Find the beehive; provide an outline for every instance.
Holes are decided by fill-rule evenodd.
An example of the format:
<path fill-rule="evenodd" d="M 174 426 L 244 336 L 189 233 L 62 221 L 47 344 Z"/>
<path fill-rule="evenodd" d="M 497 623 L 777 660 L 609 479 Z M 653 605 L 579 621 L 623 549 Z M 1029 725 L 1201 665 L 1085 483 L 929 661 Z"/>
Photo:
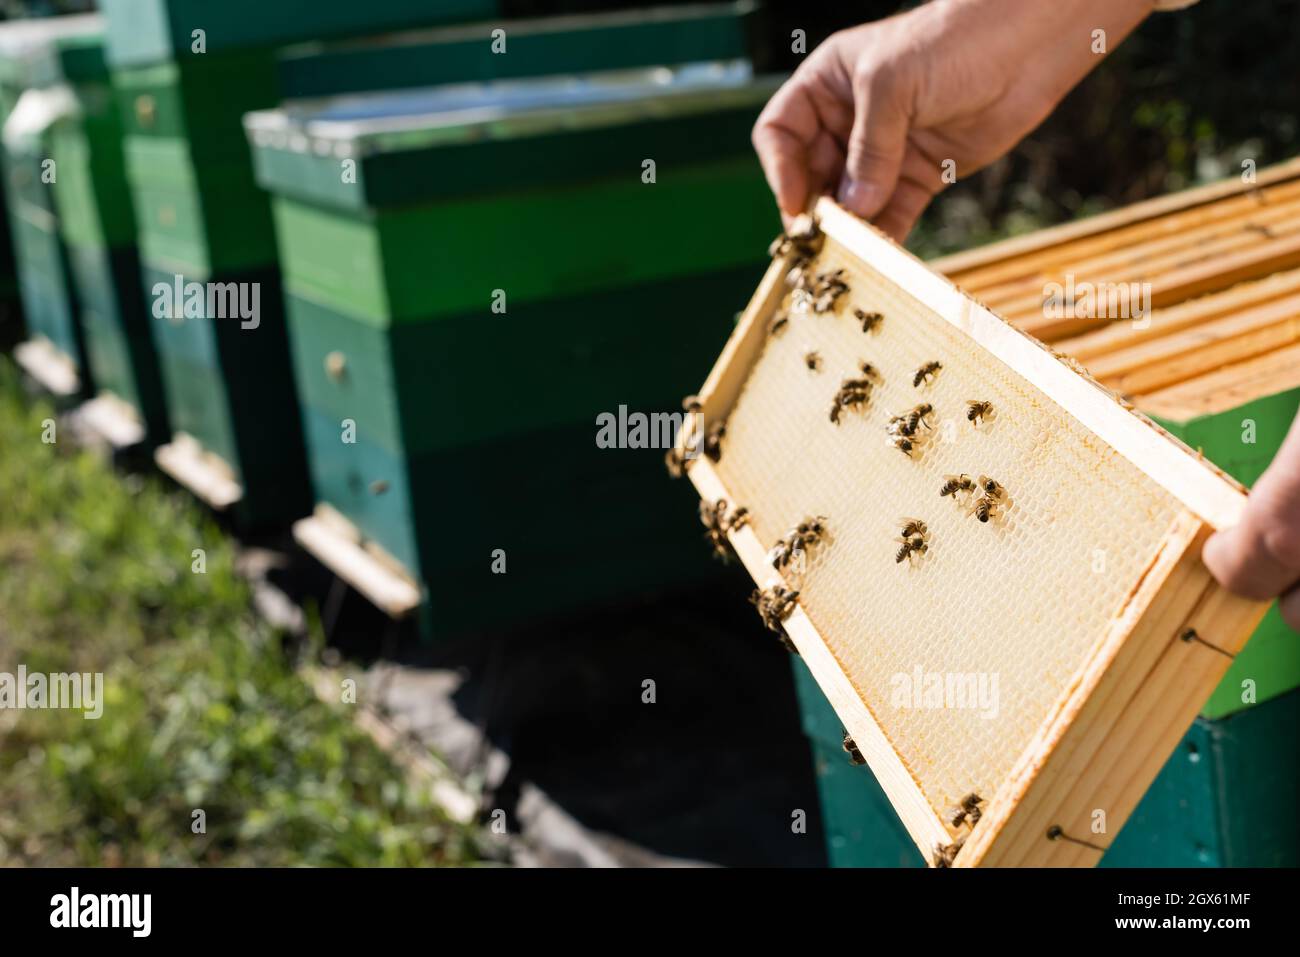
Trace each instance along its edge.
<path fill-rule="evenodd" d="M 102 30 L 102 21 L 93 15 L 0 24 L 0 113 L 9 131 L 3 151 L 6 198 L 20 288 L 29 339 L 16 350 L 15 356 L 30 375 L 56 396 L 71 397 L 89 384 L 84 340 L 67 248 L 60 235 L 58 216 L 49 182 L 50 127 L 60 106 L 58 94 L 50 90 L 61 78 L 45 69 L 63 44 Z M 24 97 L 21 116 L 13 123 L 13 113 Z"/>
<path fill-rule="evenodd" d="M 705 501 L 748 510 L 748 521 L 731 526 L 728 539 L 761 589 L 799 592 L 783 625 L 924 855 L 973 864 L 1094 864 L 1100 853 L 1093 811 L 1103 810 L 1109 835 L 1118 830 L 1265 609 L 1220 591 L 1198 559 L 1207 531 L 1234 523 L 1245 503 L 1242 489 L 1098 386 L 825 199 L 817 208 L 825 241 L 807 275 L 841 275 L 848 289 L 825 313 L 786 281 L 795 256 L 787 251 L 774 263 L 699 396 L 708 429 L 726 423 L 720 446 L 690 460 L 689 475 Z M 827 533 L 806 549 L 806 559 L 778 570 L 768 555 L 794 524 L 821 515 Z M 979 493 L 943 497 L 946 475 L 992 476 L 1001 486 L 986 524 L 970 513 Z M 906 455 L 890 438 L 888 421 L 923 402 L 934 407 Z M 841 380 L 860 378 L 864 361 L 873 367 L 868 401 L 831 418 Z M 954 689 L 972 691 L 971 680 L 1000 688 L 995 707 L 953 706 Z M 924 554 L 899 552 L 900 523 L 909 516 L 927 525 Z M 945 811 L 974 793 L 982 810 L 973 829 L 944 822 Z M 992 403 L 982 422 L 965 418 L 970 399 Z M 697 428 L 683 442 L 689 458 L 703 433 Z M 936 360 L 943 366 L 926 378 L 917 371 Z"/>
<path fill-rule="evenodd" d="M 482 0 L 461 0 L 433 5 L 406 0 L 385 0 L 364 4 L 253 3 L 242 0 L 214 5 L 186 0 L 107 0 L 109 55 L 121 115 L 126 125 L 126 169 L 138 228 L 143 280 L 168 413 L 176 438 L 155 452 L 159 466 L 215 508 L 228 511 L 243 528 L 284 525 L 309 509 L 309 497 L 301 424 L 293 387 L 269 198 L 257 187 L 241 123 L 244 112 L 278 103 L 276 44 L 452 21 L 469 14 L 486 15 L 496 7 Z M 243 290 L 249 302 L 255 290 L 260 309 L 255 328 L 211 314 L 206 307 L 187 317 L 157 306 L 161 291 L 179 283 Z"/>
<path fill-rule="evenodd" d="M 1300 798 L 1300 767 L 1290 756 L 1300 709 L 1300 691 L 1293 691 L 1223 719 L 1196 718 L 1101 859 L 1102 867 L 1293 867 L 1300 864 L 1300 835 L 1293 809 Z M 849 764 L 841 745 L 842 726 L 805 666 L 795 657 L 794 668 L 805 732 L 808 736 L 817 780 L 829 864 L 838 867 L 920 866 L 924 863 L 869 770 Z"/>
<path fill-rule="evenodd" d="M 1097 378 L 1246 485 L 1253 484 L 1275 455 L 1300 405 L 1300 237 L 1300 160 L 1259 171 L 1253 182 L 1236 178 L 934 262 L 934 267 L 1027 331 L 1048 338 L 1056 349 L 1079 360 Z M 1221 717 L 1300 686 L 1300 644 L 1273 607 L 1202 712 L 1209 717 Z M 1075 288 L 1149 282 L 1152 310 L 1135 321 L 1103 316 L 1063 316 L 1043 310 L 1043 294 L 1049 283 L 1064 285 L 1068 276 Z"/>
<path fill-rule="evenodd" d="M 681 562 L 680 505 L 666 488 L 657 451 L 597 447 L 598 415 L 668 409 L 725 337 L 729 319 L 762 268 L 755 260 L 774 219 L 747 134 L 774 82 L 753 80 L 745 63 L 732 63 L 439 88 L 298 104 L 247 118 L 260 177 L 273 192 L 289 306 L 295 367 L 319 514 L 298 527 L 299 540 L 380 606 L 399 616 L 420 608 L 427 635 L 444 635 L 526 613 L 530 617 L 695 575 L 701 566 Z M 725 211 L 725 227 L 711 234 L 681 229 L 679 210 L 705 205 Z M 490 556 L 499 549 L 509 556 L 510 579 L 488 574 Z M 632 565 L 608 562 L 608 550 L 636 543 Z M 657 182 L 643 181 L 646 157 L 656 162 Z M 509 580 L 511 601 L 491 600 Z"/>
<path fill-rule="evenodd" d="M 514 78 L 577 74 L 643 67 L 747 58 L 751 54 L 750 31 L 757 7 L 752 0 L 731 3 L 691 4 L 685 6 L 468 24 L 355 40 L 300 45 L 284 50 L 279 62 L 280 88 L 285 99 L 315 98 L 453 83 L 482 82 Z M 492 39 L 495 30 L 501 30 L 504 47 L 494 46 Z"/>

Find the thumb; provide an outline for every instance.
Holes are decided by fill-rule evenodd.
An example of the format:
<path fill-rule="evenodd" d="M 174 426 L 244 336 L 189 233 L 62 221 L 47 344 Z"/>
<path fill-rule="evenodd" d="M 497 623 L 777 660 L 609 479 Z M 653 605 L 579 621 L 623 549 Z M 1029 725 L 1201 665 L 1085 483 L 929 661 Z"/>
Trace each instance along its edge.
<path fill-rule="evenodd" d="M 876 71 L 856 84 L 855 118 L 848 143 L 844 176 L 836 196 L 840 203 L 860 218 L 870 219 L 884 209 L 895 190 L 904 156 L 910 120 L 900 87 L 894 82 L 891 70 Z"/>

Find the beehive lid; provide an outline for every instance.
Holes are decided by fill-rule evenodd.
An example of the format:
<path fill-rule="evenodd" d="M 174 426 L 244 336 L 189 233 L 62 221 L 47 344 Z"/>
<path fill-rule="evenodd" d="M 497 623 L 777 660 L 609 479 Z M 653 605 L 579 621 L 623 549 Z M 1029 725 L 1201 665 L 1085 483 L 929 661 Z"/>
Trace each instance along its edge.
<path fill-rule="evenodd" d="M 797 590 L 797 599 L 774 605 L 792 639 L 927 860 L 963 864 L 1094 864 L 1264 611 L 1217 589 L 1198 558 L 1208 528 L 1235 524 L 1246 500 L 1240 487 L 1032 339 L 1019 332 L 826 199 L 816 209 L 824 236 L 817 256 L 798 270 L 798 249 L 779 254 L 700 395 L 704 418 L 678 448 L 702 497 L 723 519 L 747 509 L 726 536 L 768 601 Z M 796 525 L 812 520 L 823 529 L 784 563 L 779 556 Z M 975 487 L 941 495 L 949 477 L 966 475 Z M 909 426 L 889 424 L 922 404 L 931 410 Z M 926 530 L 909 533 L 900 543 L 907 518 L 921 520 Z M 951 811 L 976 794 L 976 815 Z M 990 403 L 970 419 L 970 401 Z"/>
<path fill-rule="evenodd" d="M 295 102 L 276 110 L 248 113 L 244 123 L 257 159 L 259 181 L 271 191 L 327 202 L 364 203 L 367 190 L 337 191 L 339 161 L 352 158 L 361 163 L 400 156 L 404 176 L 374 177 L 389 203 L 414 201 L 518 181 L 521 165 L 527 165 L 529 186 L 631 169 L 639 176 L 643 158 L 717 157 L 720 143 L 733 152 L 748 136 L 735 137 L 727 124 L 746 129 L 781 80 L 776 77 L 754 77 L 747 60 L 475 84 L 455 84 L 408 91 Z M 714 137 L 707 137 L 700 126 L 713 126 Z"/>
<path fill-rule="evenodd" d="M 192 56 L 195 30 L 202 30 L 207 55 L 239 49 L 369 33 L 489 17 L 498 12 L 495 0 L 371 0 L 364 2 L 323 2 L 319 0 L 176 0 L 101 0 L 101 7 L 108 19 L 110 63 L 118 67 L 142 65 Z"/>
<path fill-rule="evenodd" d="M 91 74 L 103 72 L 102 47 L 105 19 L 98 13 L 6 22 L 0 23 L 0 83 L 17 87 L 46 86 L 64 79 L 80 80 L 88 69 Z M 95 66 L 96 55 L 99 59 L 99 67 Z"/>
<path fill-rule="evenodd" d="M 747 29 L 756 5 L 750 0 L 737 3 L 712 4 L 527 20 L 487 22 L 328 44 L 304 44 L 285 50 L 280 59 L 281 93 L 286 99 L 315 98 L 353 93 L 559 74 L 584 73 L 660 65 L 739 59 L 749 55 Z M 504 29 L 505 54 L 493 45 L 493 32 Z"/>

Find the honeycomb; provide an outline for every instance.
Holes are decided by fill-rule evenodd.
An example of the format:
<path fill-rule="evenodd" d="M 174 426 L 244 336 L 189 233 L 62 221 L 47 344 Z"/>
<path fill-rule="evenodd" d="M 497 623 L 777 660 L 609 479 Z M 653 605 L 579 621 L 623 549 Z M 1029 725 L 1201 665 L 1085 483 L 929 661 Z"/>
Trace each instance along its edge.
<path fill-rule="evenodd" d="M 809 547 L 784 577 L 801 591 L 800 604 L 938 815 L 971 791 L 992 798 L 1159 552 L 1181 508 L 1177 501 L 989 352 L 828 238 L 812 271 L 842 270 L 849 289 L 830 312 L 815 314 L 800 292 L 787 294 L 782 307 L 790 320 L 770 334 L 731 411 L 717 472 L 735 505 L 748 507 L 752 529 L 767 549 L 804 518 L 823 516 L 827 536 Z M 1006 489 L 1002 506 L 985 525 L 969 512 L 973 498 L 939 496 L 946 474 L 992 477 Z M 911 458 L 889 445 L 887 421 L 924 401 L 935 409 Z M 866 405 L 844 409 L 838 426 L 828 416 L 842 380 L 857 377 L 865 360 L 880 376 Z M 921 519 L 928 527 L 927 551 L 896 562 L 900 517 Z M 992 402 L 992 414 L 978 427 L 966 419 L 968 399 Z M 943 365 L 928 383 L 913 387 L 914 370 L 933 360 Z M 884 316 L 865 334 L 854 308 Z"/>

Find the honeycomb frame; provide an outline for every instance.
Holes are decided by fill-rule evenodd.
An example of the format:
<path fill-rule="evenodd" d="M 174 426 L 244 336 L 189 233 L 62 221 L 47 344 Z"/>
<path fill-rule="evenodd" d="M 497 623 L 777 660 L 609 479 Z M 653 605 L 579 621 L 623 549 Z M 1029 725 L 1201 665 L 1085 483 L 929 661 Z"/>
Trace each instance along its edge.
<path fill-rule="evenodd" d="M 1240 486 L 1121 402 L 1068 362 L 1002 320 L 870 227 L 824 198 L 814 210 L 829 250 L 867 269 L 974 345 L 972 367 L 988 362 L 1092 438 L 1079 446 L 1084 468 L 1104 461 L 1125 463 L 1132 484 L 1147 483 L 1170 507 L 1148 519 L 1149 556 L 1106 585 L 1120 600 L 1084 644 L 1047 708 L 1040 705 L 1031 729 L 984 787 L 977 822 L 954 825 L 946 819 L 934 787 L 917 772 L 922 756 L 895 742 L 878 700 L 870 700 L 839 652 L 848 640 L 834 621 L 822 635 L 805 605 L 816 605 L 814 592 L 802 597 L 783 625 L 927 862 L 959 865 L 1095 865 L 1267 607 L 1232 596 L 1217 587 L 1200 561 L 1200 547 L 1211 529 L 1236 524 L 1246 499 Z M 775 258 L 699 395 L 704 423 L 724 422 L 733 414 L 770 341 L 769 323 L 790 296 L 786 278 L 794 259 L 788 254 Z M 759 587 L 801 588 L 801 575 L 772 567 L 773 529 L 789 516 L 764 518 L 764 501 L 747 501 L 728 484 L 726 455 L 755 442 L 752 429 L 727 433 L 722 461 L 692 456 L 692 434 L 684 432 L 678 452 L 687 458 L 687 473 L 706 503 L 725 500 L 750 510 L 751 520 L 727 529 L 727 539 Z M 827 409 L 799 400 L 788 415 L 826 417 Z M 1094 826 L 1098 809 L 1104 811 L 1105 831 L 1099 837 Z M 1123 488 L 1097 493 L 1122 501 Z M 940 589 L 959 587 L 951 580 L 935 582 Z M 1009 636 L 1032 643 L 1033 633 Z M 1051 553 L 1036 558 L 1051 564 Z"/>

